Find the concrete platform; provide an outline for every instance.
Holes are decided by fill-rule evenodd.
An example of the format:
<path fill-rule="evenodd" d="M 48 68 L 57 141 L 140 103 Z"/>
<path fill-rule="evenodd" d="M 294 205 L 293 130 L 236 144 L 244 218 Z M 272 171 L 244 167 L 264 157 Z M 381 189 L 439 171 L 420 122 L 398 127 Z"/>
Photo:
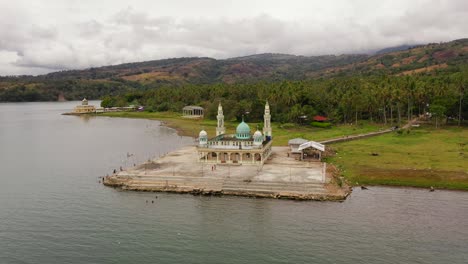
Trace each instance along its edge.
<path fill-rule="evenodd" d="M 167 154 L 160 158 L 125 170 L 104 179 L 104 184 L 128 190 L 143 191 L 161 191 L 200 194 L 222 194 L 263 197 L 315 200 L 344 200 L 348 193 L 345 189 L 337 188 L 330 186 L 330 176 L 326 172 L 326 164 L 321 162 L 303 162 L 287 156 L 288 147 L 273 147 L 273 153 L 263 166 L 259 165 L 224 165 L 218 164 L 215 169 L 212 164 L 197 163 L 197 152 L 195 146 L 189 146 Z"/>

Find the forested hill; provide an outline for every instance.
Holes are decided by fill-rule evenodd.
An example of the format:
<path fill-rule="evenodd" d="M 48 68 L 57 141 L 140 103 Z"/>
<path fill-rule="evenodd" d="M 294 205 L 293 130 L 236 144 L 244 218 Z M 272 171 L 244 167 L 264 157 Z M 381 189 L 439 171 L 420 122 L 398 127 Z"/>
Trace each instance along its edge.
<path fill-rule="evenodd" d="M 62 71 L 39 76 L 0 77 L 0 101 L 32 101 L 57 100 L 58 96 L 71 100 L 86 97 L 93 99 L 99 98 L 105 95 L 113 95 L 130 91 L 136 89 L 151 89 L 163 86 L 179 86 L 189 84 L 201 84 L 250 82 L 261 81 L 296 80 L 307 78 L 307 73 L 316 72 L 331 67 L 339 67 L 368 59 L 366 55 L 317 56 L 311 57 L 277 54 L 260 54 L 251 56 L 221 60 L 209 58 L 177 58 L 125 64 L 80 70 Z"/>
<path fill-rule="evenodd" d="M 64 98 L 70 100 L 85 97 L 96 99 L 108 95 L 122 94 L 131 91 L 153 89 L 159 87 L 224 83 L 227 84 L 265 82 L 274 82 L 286 80 L 299 80 L 348 76 L 399 75 L 441 74 L 452 73 L 461 65 L 468 64 L 468 38 L 445 43 L 422 45 L 403 50 L 373 55 L 358 54 L 354 55 L 299 56 L 284 54 L 261 54 L 222 60 L 218 60 L 210 58 L 178 58 L 132 63 L 81 70 L 62 71 L 39 76 L 0 77 L 0 101 L 49 101 Z"/>
<path fill-rule="evenodd" d="M 207 84 L 220 82 L 231 83 L 242 81 L 271 80 L 300 79 L 305 78 L 307 73 L 319 71 L 331 67 L 344 66 L 354 62 L 364 61 L 368 55 L 314 56 L 310 57 L 281 54 L 259 54 L 250 56 L 219 60 L 203 57 L 177 58 L 124 64 L 79 70 L 61 71 L 35 77 L 29 76 L 22 76 L 17 80 L 41 82 L 63 80 L 107 80 L 136 82 L 146 85 L 166 83 L 171 84 Z"/>
<path fill-rule="evenodd" d="M 422 73 L 445 72 L 462 65 L 468 64 L 468 39 L 461 39 L 445 43 L 423 45 L 410 47 L 406 49 L 393 52 L 381 53 L 370 57 L 365 60 L 349 64 L 344 66 L 332 67 L 328 68 L 323 71 L 319 71 L 317 75 L 340 75 L 369 74 L 382 73 L 390 75 L 412 75 Z"/>

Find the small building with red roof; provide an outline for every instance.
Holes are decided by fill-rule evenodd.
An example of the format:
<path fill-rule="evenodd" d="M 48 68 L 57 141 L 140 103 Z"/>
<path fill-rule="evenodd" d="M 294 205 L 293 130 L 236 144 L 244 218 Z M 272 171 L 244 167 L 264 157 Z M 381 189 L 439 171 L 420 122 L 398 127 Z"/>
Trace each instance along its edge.
<path fill-rule="evenodd" d="M 317 115 L 313 117 L 313 120 L 319 122 L 324 122 L 328 120 L 328 118 L 323 116 Z"/>

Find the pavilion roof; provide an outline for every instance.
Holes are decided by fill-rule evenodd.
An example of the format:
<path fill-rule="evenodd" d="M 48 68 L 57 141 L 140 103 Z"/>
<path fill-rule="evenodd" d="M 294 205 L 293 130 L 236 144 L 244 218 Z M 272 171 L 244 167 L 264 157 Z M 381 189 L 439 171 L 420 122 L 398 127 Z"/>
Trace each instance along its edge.
<path fill-rule="evenodd" d="M 204 108 L 199 106 L 187 106 L 183 107 L 183 110 L 204 110 Z"/>

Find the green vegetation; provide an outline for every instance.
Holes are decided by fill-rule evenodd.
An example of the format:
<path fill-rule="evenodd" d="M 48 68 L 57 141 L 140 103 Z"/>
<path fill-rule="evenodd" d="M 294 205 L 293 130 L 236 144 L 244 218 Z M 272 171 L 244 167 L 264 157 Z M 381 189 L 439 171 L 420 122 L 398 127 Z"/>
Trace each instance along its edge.
<path fill-rule="evenodd" d="M 165 87 L 180 87 L 186 85 L 197 85 L 221 83 L 240 83 L 264 81 L 273 82 L 281 80 L 297 80 L 307 78 L 306 73 L 320 70 L 325 67 L 333 67 L 345 65 L 366 59 L 367 55 L 318 56 L 308 57 L 277 54 L 262 54 L 253 56 L 237 58 L 226 60 L 217 60 L 209 58 L 177 58 L 125 64 L 80 70 L 62 71 L 39 76 L 0 76 L 0 102 L 11 101 L 55 101 L 61 95 L 68 100 L 79 100 L 85 97 L 91 99 L 99 99 L 105 96 L 123 95 L 130 91 L 143 91 Z M 24 88 L 29 88 L 31 93 L 24 93 Z M 120 101 L 116 101 L 115 105 L 119 105 Z M 29 95 L 33 93 L 38 95 Z"/>
<path fill-rule="evenodd" d="M 344 175 L 352 184 L 387 185 L 429 187 L 468 190 L 468 129 L 451 127 L 443 129 L 436 129 L 432 127 L 421 127 L 401 134 L 393 133 L 380 136 L 337 144 L 332 146 L 338 153 L 327 160 L 338 166 Z"/>
<path fill-rule="evenodd" d="M 318 128 L 289 123 L 288 124 L 272 123 L 274 141 L 274 145 L 279 146 L 286 146 L 289 139 L 300 137 L 311 140 L 318 141 L 332 138 L 336 138 L 345 136 L 377 131 L 383 127 L 381 125 L 367 122 L 361 122 L 357 125 L 338 125 L 328 129 Z M 114 117 L 137 118 L 153 119 L 162 121 L 168 126 L 178 130 L 181 135 L 197 137 L 201 129 L 205 129 L 210 136 L 215 135 L 216 127 L 216 120 L 200 119 L 202 120 L 181 118 L 180 113 L 168 112 L 111 112 L 98 115 Z M 236 120 L 225 121 L 227 132 L 235 133 L 236 126 L 239 124 Z M 261 129 L 264 125 L 261 123 L 249 122 L 250 130 L 255 130 L 257 126 Z"/>
<path fill-rule="evenodd" d="M 311 126 L 315 127 L 324 128 L 330 128 L 332 124 L 328 122 L 319 122 L 315 121 L 311 123 Z"/>
<path fill-rule="evenodd" d="M 205 107 L 207 119 L 215 119 L 218 102 L 222 100 L 227 120 L 240 120 L 244 115 L 248 122 L 261 122 L 264 103 L 267 99 L 272 107 L 272 120 L 281 124 L 292 123 L 301 124 L 310 122 L 313 115 L 325 115 L 336 124 L 358 123 L 362 120 L 381 123 L 387 126 L 403 124 L 404 121 L 431 111 L 436 123 L 454 121 L 460 125 L 462 119 L 468 119 L 468 95 L 465 91 L 468 84 L 468 58 L 463 54 L 468 53 L 468 39 L 437 45 L 429 45 L 377 56 L 365 63 L 377 63 L 382 60 L 389 61 L 394 65 L 396 60 L 405 67 L 421 56 L 428 60 L 450 60 L 456 53 L 456 64 L 450 65 L 442 70 L 432 71 L 423 71 L 411 75 L 391 74 L 387 71 L 368 71 L 356 72 L 352 75 L 342 74 L 316 79 L 304 78 L 300 80 L 286 80 L 269 82 L 234 82 L 230 84 L 223 82 L 208 84 L 187 84 L 176 86 L 160 86 L 155 89 L 141 90 L 103 98 L 103 106 L 122 106 L 128 104 L 142 104 L 151 112 L 159 112 L 163 111 L 178 112 L 186 105 L 199 105 Z M 252 56 L 230 60 L 229 63 L 242 61 L 243 65 L 248 62 L 275 63 L 285 60 L 290 60 L 291 56 Z M 363 63 L 355 65 L 358 69 Z M 429 54 L 434 57 L 424 57 Z M 248 72 L 255 70 L 249 68 Z"/>
<path fill-rule="evenodd" d="M 215 119 L 218 103 L 222 101 L 225 116 L 227 120 L 235 119 L 240 120 L 243 114 L 248 122 L 261 122 L 265 100 L 270 102 L 273 121 L 280 123 L 309 123 L 315 114 L 325 115 L 336 123 L 356 123 L 362 120 L 382 123 L 386 125 L 402 125 L 403 121 L 430 111 L 429 106 L 438 105 L 443 107 L 434 108 L 437 120 L 443 120 L 447 117 L 451 120 L 458 120 L 460 115 L 468 120 L 468 94 L 463 91 L 468 85 L 468 68 L 463 68 L 458 72 L 448 75 L 433 76 L 429 75 L 413 76 L 360 76 L 298 81 L 287 81 L 272 83 L 267 83 L 196 85 L 188 85 L 180 87 L 163 87 L 142 92 L 135 92 L 103 100 L 108 107 L 110 102 L 131 104 L 136 101 L 145 106 L 148 111 L 167 111 L 178 112 L 186 105 L 199 105 L 204 107 L 207 118 Z"/>
<path fill-rule="evenodd" d="M 107 80 L 44 80 L 29 79 L 24 77 L 0 77 L 0 102 L 52 101 L 57 101 L 60 96 L 67 100 L 80 100 L 84 98 L 95 99 L 110 95 L 123 94 L 127 92 L 134 91 L 138 85 L 137 83 L 109 81 Z M 127 105 L 127 100 L 122 104 Z"/>
<path fill-rule="evenodd" d="M 289 139 L 300 137 L 306 139 L 316 141 L 321 141 L 323 140 L 337 138 L 345 136 L 354 135 L 376 131 L 381 130 L 379 129 L 384 128 L 379 124 L 367 122 L 364 121 L 357 124 L 359 125 L 346 124 L 342 124 L 334 126 L 331 128 L 319 128 L 307 126 L 300 125 L 288 126 L 284 127 L 284 126 L 278 123 L 273 123 L 272 125 L 274 141 L 274 145 L 281 146 L 286 146 Z"/>

